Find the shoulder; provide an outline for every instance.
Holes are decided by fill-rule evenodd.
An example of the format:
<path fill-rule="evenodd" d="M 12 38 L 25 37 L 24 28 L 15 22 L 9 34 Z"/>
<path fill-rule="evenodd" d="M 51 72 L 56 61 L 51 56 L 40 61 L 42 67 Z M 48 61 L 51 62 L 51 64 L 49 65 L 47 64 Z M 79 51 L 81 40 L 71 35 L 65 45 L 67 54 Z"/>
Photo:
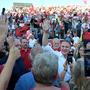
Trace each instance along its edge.
<path fill-rule="evenodd" d="M 50 45 L 45 45 L 47 46 L 42 46 L 43 50 L 46 52 L 53 52 L 54 51 Z"/>
<path fill-rule="evenodd" d="M 54 54 L 58 57 L 59 63 L 63 63 L 66 59 L 65 58 L 61 52 L 62 51 L 58 52 L 60 51 L 54 51 Z"/>
<path fill-rule="evenodd" d="M 21 79 L 25 79 L 30 77 L 31 79 L 33 76 L 32 72 L 29 72 L 21 76 Z"/>
<path fill-rule="evenodd" d="M 19 57 L 16 61 L 13 69 L 13 73 L 21 73 L 25 72 L 24 65 L 22 58 L 23 57 Z"/>
<path fill-rule="evenodd" d="M 30 81 L 28 80 L 32 81 L 33 80 L 34 82 L 34 77 L 32 73 L 33 72 L 29 72 L 25 74 L 20 77 L 20 80 L 23 81 L 23 80 L 26 81 Z"/>
<path fill-rule="evenodd" d="M 35 87 L 35 82 L 32 72 L 29 72 L 21 76 L 17 83 L 16 82 L 15 90 L 22 90 L 20 89 L 24 90 L 28 90 L 31 89 Z"/>

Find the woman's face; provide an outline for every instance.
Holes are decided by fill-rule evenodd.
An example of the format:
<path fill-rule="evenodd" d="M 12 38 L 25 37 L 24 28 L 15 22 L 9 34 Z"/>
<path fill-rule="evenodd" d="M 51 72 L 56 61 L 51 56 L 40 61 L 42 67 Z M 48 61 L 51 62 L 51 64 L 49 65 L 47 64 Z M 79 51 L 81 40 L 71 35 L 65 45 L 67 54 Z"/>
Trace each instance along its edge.
<path fill-rule="evenodd" d="M 84 47 L 81 47 L 79 51 L 81 57 L 82 56 L 84 55 Z"/>

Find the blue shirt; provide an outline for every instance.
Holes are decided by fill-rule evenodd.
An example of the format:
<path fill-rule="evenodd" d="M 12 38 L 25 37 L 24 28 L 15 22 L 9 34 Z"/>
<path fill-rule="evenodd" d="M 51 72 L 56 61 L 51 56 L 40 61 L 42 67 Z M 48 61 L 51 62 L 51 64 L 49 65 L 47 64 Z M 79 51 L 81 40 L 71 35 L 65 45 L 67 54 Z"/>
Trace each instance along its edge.
<path fill-rule="evenodd" d="M 13 90 L 30 90 L 34 88 L 35 86 L 35 82 L 32 72 L 29 72 L 21 76 L 17 83 L 16 84 L 15 89 Z"/>

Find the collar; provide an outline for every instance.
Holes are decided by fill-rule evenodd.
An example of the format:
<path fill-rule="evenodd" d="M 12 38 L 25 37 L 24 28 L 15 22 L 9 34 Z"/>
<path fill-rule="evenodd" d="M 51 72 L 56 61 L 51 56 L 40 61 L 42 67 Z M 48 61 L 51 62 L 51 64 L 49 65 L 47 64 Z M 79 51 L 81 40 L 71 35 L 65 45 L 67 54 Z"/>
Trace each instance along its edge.
<path fill-rule="evenodd" d="M 26 53 L 29 49 L 28 47 L 27 49 L 21 48 L 21 51 L 26 51 Z"/>
<path fill-rule="evenodd" d="M 60 50 L 59 54 L 60 56 L 64 56 L 61 52 Z"/>
<path fill-rule="evenodd" d="M 62 57 L 66 59 L 60 50 L 59 55 L 61 57 Z"/>

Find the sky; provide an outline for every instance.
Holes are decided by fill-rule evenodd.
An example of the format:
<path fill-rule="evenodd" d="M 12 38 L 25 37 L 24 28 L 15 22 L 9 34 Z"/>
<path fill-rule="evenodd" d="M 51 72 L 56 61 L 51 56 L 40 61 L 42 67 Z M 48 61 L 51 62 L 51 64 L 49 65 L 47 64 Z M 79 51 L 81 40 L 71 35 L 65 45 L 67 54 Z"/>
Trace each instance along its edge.
<path fill-rule="evenodd" d="M 0 0 L 0 11 L 1 11 L 3 7 L 8 8 L 8 9 L 12 7 L 14 1 L 15 2 L 27 3 L 31 3 L 36 6 L 53 6 L 51 5 L 55 6 L 66 5 L 84 5 L 83 0 Z M 86 0 L 88 1 L 87 4 L 90 5 L 90 0 Z"/>

